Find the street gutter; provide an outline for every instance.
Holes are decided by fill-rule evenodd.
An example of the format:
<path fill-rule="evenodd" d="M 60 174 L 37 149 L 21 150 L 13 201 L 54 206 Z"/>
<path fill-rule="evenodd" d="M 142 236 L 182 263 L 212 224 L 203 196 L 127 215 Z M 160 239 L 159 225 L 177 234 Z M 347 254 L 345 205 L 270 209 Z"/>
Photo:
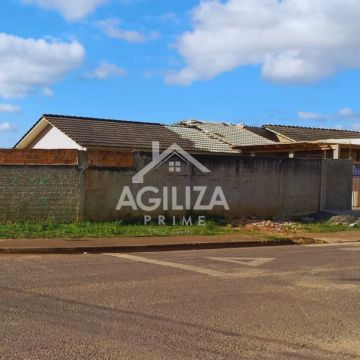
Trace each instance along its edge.
<path fill-rule="evenodd" d="M 233 248 L 245 248 L 256 247 L 273 246 L 296 245 L 298 242 L 288 239 L 282 239 L 278 240 L 268 240 L 246 241 L 232 242 L 194 243 L 162 244 L 156 245 L 152 244 L 148 245 L 122 246 L 94 246 L 72 247 L 0 247 L 0 254 L 70 254 L 99 253 L 110 252 L 123 253 L 146 252 L 177 251 L 214 249 Z"/>

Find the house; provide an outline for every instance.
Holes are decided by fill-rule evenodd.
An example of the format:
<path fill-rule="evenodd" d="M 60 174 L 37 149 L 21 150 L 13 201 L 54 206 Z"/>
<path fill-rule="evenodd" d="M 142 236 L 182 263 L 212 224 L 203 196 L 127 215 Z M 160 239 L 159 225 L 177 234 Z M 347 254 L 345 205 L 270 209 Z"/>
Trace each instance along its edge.
<path fill-rule="evenodd" d="M 345 159 L 352 160 L 354 164 L 353 193 L 353 205 L 355 209 L 360 209 L 360 132 L 356 131 L 296 126 L 280 125 L 264 125 L 260 127 L 248 126 L 243 124 L 235 125 L 224 123 L 215 123 L 203 122 L 195 120 L 190 120 L 179 123 L 180 126 L 196 129 L 200 133 L 205 134 L 212 138 L 227 143 L 233 149 L 239 150 L 240 154 L 244 156 L 277 157 L 302 158 L 313 159 Z"/>
<path fill-rule="evenodd" d="M 235 125 L 235 124 L 212 122 L 205 122 L 197 120 L 187 120 L 176 124 L 184 128 L 193 129 L 198 130 L 198 134 L 204 134 L 211 138 L 227 144 L 231 147 L 237 146 L 258 145 L 267 145 L 275 143 L 277 140 L 275 136 L 272 138 L 266 131 L 265 135 L 260 132 L 256 132 L 242 124 Z"/>
<path fill-rule="evenodd" d="M 236 125 L 227 123 L 205 122 L 197 120 L 186 120 L 174 125 L 166 125 L 158 123 L 152 123 L 58 115 L 44 114 L 35 124 L 15 145 L 15 149 L 68 149 L 87 150 L 92 149 L 118 151 L 152 151 L 152 142 L 159 142 L 163 151 L 175 143 L 190 153 L 235 154 L 250 156 L 264 156 L 312 158 L 352 159 L 355 164 L 360 164 L 360 132 L 356 131 L 279 125 L 265 125 L 261 127 L 247 126 L 243 124 Z"/>
<path fill-rule="evenodd" d="M 178 123 L 178 125 L 184 127 L 198 130 L 198 134 L 205 134 L 211 138 L 218 140 L 227 144 L 233 149 L 239 150 L 240 154 L 247 156 L 260 156 L 310 158 L 316 158 L 351 159 L 356 164 L 360 164 L 360 132 L 356 131 L 308 127 L 281 125 L 264 125 L 260 127 L 250 126 L 242 124 L 236 125 L 225 123 L 219 123 L 203 122 L 196 120 L 189 120 Z"/>
<path fill-rule="evenodd" d="M 200 211 L 211 211 L 212 216 L 231 218 L 241 216 L 297 216 L 330 209 L 349 210 L 351 196 L 352 164 L 348 161 L 324 161 L 317 159 L 278 159 L 274 156 L 289 157 L 290 149 L 294 157 L 298 157 L 300 151 L 318 151 L 322 157 L 325 146 L 331 157 L 341 154 L 342 146 L 358 146 L 358 133 L 352 133 L 353 138 L 345 138 L 346 132 L 331 132 L 328 139 L 298 139 L 264 127 L 251 127 L 240 125 L 189 120 L 173 125 L 45 114 L 35 124 L 19 141 L 13 150 L 0 151 L 0 169 L 4 183 L 0 193 L 3 199 L 3 220 L 10 221 L 17 219 L 55 219 L 59 221 L 72 221 L 76 219 L 95 221 L 106 221 L 144 215 L 150 211 L 156 216 L 162 216 L 169 211 L 169 203 L 174 204 L 171 215 L 185 215 L 196 208 Z M 121 198 L 128 188 L 136 202 L 133 207 L 130 197 Z M 228 206 L 217 204 L 222 198 L 226 199 Z M 263 152 L 268 158 L 257 158 Z M 207 204 L 216 204 L 210 210 Z M 199 187 L 211 192 L 199 191 Z M 193 193 L 203 199 L 193 197 Z"/>
<path fill-rule="evenodd" d="M 246 129 L 241 125 L 235 125 L 224 123 L 213 123 L 194 120 L 184 121 L 174 125 L 106 119 L 58 115 L 44 114 L 35 124 L 18 142 L 15 146 L 16 149 L 71 149 L 86 150 L 91 149 L 114 150 L 132 150 L 151 151 L 153 141 L 158 141 L 164 149 L 175 143 L 187 151 L 194 153 L 210 152 L 215 153 L 228 153 L 239 154 L 240 150 L 232 149 L 237 145 L 263 145 L 275 143 L 274 141 Z"/>
<path fill-rule="evenodd" d="M 348 159 L 353 160 L 354 164 L 360 164 L 360 132 L 356 131 L 307 127 L 295 126 L 273 125 L 264 125 L 260 128 L 252 127 L 245 127 L 250 131 L 252 131 L 258 135 L 261 130 L 261 134 L 269 139 L 276 140 L 271 144 L 237 145 L 232 148 L 240 150 L 243 155 L 262 156 L 297 157 L 298 158 L 318 158 Z"/>
<path fill-rule="evenodd" d="M 282 143 L 297 142 L 316 141 L 328 139 L 353 139 L 360 138 L 360 132 L 356 131 L 335 129 L 321 128 L 299 126 L 279 125 L 263 125 L 261 129 L 265 129 L 268 132 L 276 136 L 278 142 Z M 251 127 L 246 127 L 250 130 L 251 130 Z"/>
<path fill-rule="evenodd" d="M 116 151 L 120 150 L 141 151 L 152 152 L 152 142 L 156 141 L 160 143 L 162 149 L 166 149 L 173 144 L 177 144 L 187 151 L 193 153 L 230 153 L 235 154 L 240 152 L 234 149 L 225 142 L 207 135 L 191 128 L 173 125 L 165 125 L 157 123 L 134 122 L 130 121 L 92 118 L 44 114 L 34 125 L 18 142 L 14 148 L 17 149 L 67 149 L 88 150 L 92 149 Z"/>
<path fill-rule="evenodd" d="M 352 160 L 354 165 L 353 176 L 353 188 L 352 201 L 353 209 L 360 209 L 360 132 L 356 131 L 320 128 L 293 126 L 275 125 L 265 125 L 260 128 L 246 127 L 249 130 L 275 141 L 273 144 L 237 145 L 232 148 L 239 150 L 243 156 L 248 155 L 266 157 L 279 157 L 325 159 L 345 159 Z"/>

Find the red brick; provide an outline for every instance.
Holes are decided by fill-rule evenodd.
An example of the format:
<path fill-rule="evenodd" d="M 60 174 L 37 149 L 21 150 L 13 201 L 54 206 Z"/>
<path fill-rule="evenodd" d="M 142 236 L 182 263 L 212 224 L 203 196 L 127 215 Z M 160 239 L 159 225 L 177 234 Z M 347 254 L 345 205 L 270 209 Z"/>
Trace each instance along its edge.
<path fill-rule="evenodd" d="M 0 165 L 78 165 L 78 150 L 45 150 L 35 149 L 28 150 L 14 149 L 10 150 L 4 149 L 0 149 Z"/>
<path fill-rule="evenodd" d="M 124 168 L 130 168 L 134 166 L 134 156 L 132 152 L 118 151 L 88 150 L 88 166 L 93 167 L 103 167 Z"/>

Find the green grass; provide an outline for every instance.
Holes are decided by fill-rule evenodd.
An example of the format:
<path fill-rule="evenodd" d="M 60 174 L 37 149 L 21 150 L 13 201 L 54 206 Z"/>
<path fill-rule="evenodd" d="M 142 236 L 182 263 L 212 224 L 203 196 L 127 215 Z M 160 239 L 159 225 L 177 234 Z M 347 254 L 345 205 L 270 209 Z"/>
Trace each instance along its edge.
<path fill-rule="evenodd" d="M 219 235 L 233 233 L 235 232 L 231 227 L 209 222 L 201 226 L 180 226 L 138 225 L 136 224 L 126 225 L 119 221 L 117 222 L 106 222 L 102 223 L 88 222 L 64 224 L 44 223 L 27 223 L 5 224 L 0 224 L 0 238 L 5 239 L 17 239 L 21 238 L 25 239 L 42 238 L 79 238 L 120 237 L 126 237 L 137 236 L 141 237 L 164 236 L 204 235 Z"/>
<path fill-rule="evenodd" d="M 236 233 L 245 235 L 264 236 L 264 231 L 248 230 L 239 228 L 235 229 L 228 225 L 219 224 L 212 220 L 210 220 L 201 226 L 172 226 L 170 225 L 162 226 L 155 224 L 146 225 L 138 224 L 125 224 L 121 221 L 109 222 L 86 222 L 65 224 L 47 223 L 18 223 L 0 224 L 0 239 L 19 239 L 48 238 L 89 238 L 112 237 L 133 237 L 176 236 L 219 235 Z M 306 233 L 329 233 L 345 231 L 360 231 L 360 228 L 350 228 L 344 225 L 336 225 L 322 222 L 308 224 L 298 223 L 294 232 L 300 231 Z M 277 238 L 277 234 L 269 232 L 266 238 L 273 240 Z"/>
<path fill-rule="evenodd" d="M 300 230 L 303 230 L 307 232 L 318 233 L 329 233 L 346 231 L 353 230 L 359 230 L 359 228 L 350 228 L 349 226 L 345 225 L 340 225 L 332 224 L 325 222 L 319 222 L 317 223 L 303 224 L 300 226 Z"/>

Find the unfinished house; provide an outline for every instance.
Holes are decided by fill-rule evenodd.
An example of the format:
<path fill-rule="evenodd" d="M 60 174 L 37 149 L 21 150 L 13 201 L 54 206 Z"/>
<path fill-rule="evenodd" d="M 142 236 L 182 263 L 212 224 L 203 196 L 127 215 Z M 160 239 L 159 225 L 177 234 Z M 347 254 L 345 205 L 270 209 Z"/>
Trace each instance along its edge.
<path fill-rule="evenodd" d="M 353 178 L 353 209 L 360 209 L 360 132 L 356 131 L 283 125 L 264 125 L 260 127 L 253 126 L 249 126 L 242 124 L 237 125 L 225 123 L 218 123 L 204 122 L 196 120 L 188 120 L 177 124 L 183 127 L 195 129 L 199 132 L 228 145 L 233 149 L 238 150 L 241 155 L 246 156 L 292 158 L 313 159 L 345 159 L 352 160 L 354 165 Z"/>
<path fill-rule="evenodd" d="M 271 144 L 240 145 L 233 147 L 239 150 L 243 155 L 267 157 L 267 156 L 276 157 L 327 159 L 345 159 L 352 160 L 354 165 L 353 176 L 353 209 L 360 209 L 360 132 L 356 131 L 293 126 L 273 125 L 265 125 L 260 128 L 254 127 L 244 127 L 248 130 L 268 138 L 275 142 Z"/>
<path fill-rule="evenodd" d="M 196 160 L 191 164 L 172 152 L 170 157 L 146 174 L 146 183 L 161 189 L 171 184 L 180 190 L 178 199 L 182 198 L 187 186 L 204 186 L 208 189 L 221 186 L 229 203 L 227 208 L 215 207 L 212 215 L 227 218 L 242 216 L 257 216 L 261 217 L 306 215 L 322 210 L 347 210 L 351 209 L 352 183 L 352 162 L 344 160 L 356 156 L 359 146 L 360 132 L 277 126 L 249 127 L 242 124 L 217 123 L 189 120 L 173 125 L 47 114 L 42 116 L 18 142 L 13 150 L 0 150 L 0 168 L 3 190 L 0 194 L 3 221 L 46 219 L 61 221 L 85 220 L 106 221 L 134 216 L 134 210 L 117 206 L 122 189 L 128 187 L 135 193 L 143 188 L 134 179 L 176 144 Z M 203 173 L 196 163 L 202 164 L 211 171 Z M 354 188 L 354 207 L 359 195 Z M 354 169 L 354 184 L 360 174 Z M 138 208 L 137 216 L 143 215 Z M 188 209 L 183 208 L 184 215 Z"/>

